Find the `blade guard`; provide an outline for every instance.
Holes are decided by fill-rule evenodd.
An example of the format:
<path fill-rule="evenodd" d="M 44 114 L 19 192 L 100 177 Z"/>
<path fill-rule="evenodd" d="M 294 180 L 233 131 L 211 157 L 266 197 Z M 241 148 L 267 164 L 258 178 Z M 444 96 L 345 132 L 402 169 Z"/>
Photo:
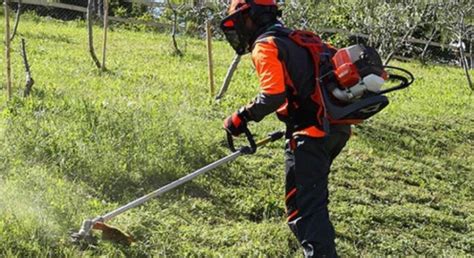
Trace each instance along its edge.
<path fill-rule="evenodd" d="M 132 244 L 135 240 L 131 235 L 124 232 L 116 227 L 107 224 L 102 221 L 100 217 L 92 220 L 88 219 L 83 221 L 81 228 L 78 232 L 72 234 L 71 239 L 73 243 L 82 244 L 85 242 L 88 244 L 91 244 L 96 241 L 92 234 L 92 230 L 98 230 L 102 231 L 102 239 L 115 242 L 124 245 L 128 246 Z"/>
<path fill-rule="evenodd" d="M 123 245 L 129 246 L 130 245 L 135 241 L 133 237 L 116 227 L 106 224 L 102 222 L 96 222 L 93 227 L 93 229 L 102 231 L 102 239 L 111 241 L 119 243 Z"/>

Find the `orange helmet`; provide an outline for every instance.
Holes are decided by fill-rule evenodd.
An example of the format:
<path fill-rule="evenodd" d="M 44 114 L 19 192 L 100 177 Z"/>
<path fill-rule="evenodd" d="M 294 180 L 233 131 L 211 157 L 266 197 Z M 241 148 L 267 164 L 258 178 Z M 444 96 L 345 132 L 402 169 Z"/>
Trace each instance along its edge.
<path fill-rule="evenodd" d="M 275 0 L 231 0 L 228 11 L 229 15 L 221 21 L 221 28 L 225 35 L 227 40 L 237 53 L 237 54 L 241 55 L 249 52 L 254 40 L 259 36 L 255 35 L 261 28 L 267 26 L 269 23 L 276 22 L 277 17 L 281 15 Z M 246 23 L 246 19 L 251 19 L 254 25 L 256 25 L 255 28 L 249 28 Z"/>
<path fill-rule="evenodd" d="M 277 7 L 277 5 L 276 0 L 231 0 L 230 6 L 228 11 L 229 15 L 234 13 L 234 12 L 249 8 L 252 5 L 266 6 L 270 6 Z"/>

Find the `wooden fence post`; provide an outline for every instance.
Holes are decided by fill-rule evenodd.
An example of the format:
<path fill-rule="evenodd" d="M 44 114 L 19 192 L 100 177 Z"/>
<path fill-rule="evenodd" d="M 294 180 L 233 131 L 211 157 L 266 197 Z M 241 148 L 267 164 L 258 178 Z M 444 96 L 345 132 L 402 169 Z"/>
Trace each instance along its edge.
<path fill-rule="evenodd" d="M 10 100 L 12 97 L 11 66 L 11 55 L 10 34 L 10 30 L 9 9 L 9 5 L 10 1 L 8 0 L 4 0 L 5 16 L 5 50 L 6 72 L 6 84 L 8 100 Z"/>
<path fill-rule="evenodd" d="M 103 0 L 103 6 L 104 12 L 103 16 L 104 22 L 103 27 L 104 32 L 103 33 L 103 41 L 102 66 L 102 71 L 106 71 L 106 57 L 107 41 L 108 23 L 108 0 Z"/>
<path fill-rule="evenodd" d="M 214 96 L 215 91 L 214 88 L 214 81 L 213 68 L 212 49 L 212 37 L 211 24 L 211 20 L 208 19 L 206 22 L 206 34 L 207 40 L 208 60 L 208 72 L 209 80 L 210 90 L 211 100 Z"/>

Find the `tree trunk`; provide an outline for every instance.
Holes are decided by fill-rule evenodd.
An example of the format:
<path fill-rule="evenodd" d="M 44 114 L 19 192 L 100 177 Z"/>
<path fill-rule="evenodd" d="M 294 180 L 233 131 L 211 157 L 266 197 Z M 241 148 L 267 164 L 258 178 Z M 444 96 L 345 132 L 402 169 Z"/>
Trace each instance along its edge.
<path fill-rule="evenodd" d="M 107 42 L 108 24 L 108 0 L 104 0 L 102 1 L 104 10 L 103 11 L 103 19 L 104 23 L 103 27 L 104 32 L 103 33 L 103 44 L 102 67 L 102 71 L 106 71 L 106 56 Z"/>
<path fill-rule="evenodd" d="M 95 53 L 93 42 L 93 8 L 94 0 L 89 0 L 88 3 L 87 13 L 88 31 L 88 36 L 89 50 L 91 57 L 97 68 L 101 69 L 101 65 Z"/>
<path fill-rule="evenodd" d="M 173 14 L 173 25 L 172 34 L 172 38 L 174 49 L 175 54 L 179 55 L 177 56 L 181 56 L 183 55 L 181 51 L 179 50 L 178 45 L 176 40 L 177 24 L 178 14 L 176 10 L 172 5 L 170 1 L 171 0 L 167 0 L 168 7 L 172 10 Z"/>
<path fill-rule="evenodd" d="M 458 33 L 459 51 L 461 60 L 461 64 L 465 72 L 468 83 L 471 90 L 474 90 L 474 88 L 470 75 L 466 56 L 465 55 L 465 46 L 463 42 L 463 36 L 466 29 L 465 24 L 464 14 L 462 13 L 461 12 L 460 23 L 460 30 Z"/>
<path fill-rule="evenodd" d="M 6 84 L 8 100 L 10 100 L 12 97 L 11 66 L 11 57 L 10 36 L 10 30 L 9 9 L 9 5 L 10 1 L 8 0 L 4 0 L 5 15 L 5 50 L 6 72 Z"/>
<path fill-rule="evenodd" d="M 474 67 L 473 58 L 474 60 L 473 46 L 474 42 L 474 38 L 471 38 L 470 43 L 470 69 L 473 69 Z"/>
<path fill-rule="evenodd" d="M 34 81 L 31 75 L 30 66 L 28 62 L 26 49 L 25 42 L 25 41 L 22 37 L 21 42 L 21 52 L 23 59 L 24 66 L 26 75 L 26 83 L 24 93 L 24 97 L 25 97 L 29 96 L 32 88 L 35 82 Z"/>
<path fill-rule="evenodd" d="M 18 27 L 20 19 L 22 4 L 22 0 L 18 0 L 17 6 L 17 10 L 16 14 L 15 21 L 12 33 L 11 34 L 10 41 L 14 41 L 13 40 L 17 32 Z"/>
<path fill-rule="evenodd" d="M 465 58 L 464 45 L 461 37 L 459 37 L 460 46 L 459 49 L 461 61 L 461 64 L 465 72 L 468 83 L 471 90 L 474 90 L 474 88 L 470 75 L 467 60 L 466 56 Z"/>

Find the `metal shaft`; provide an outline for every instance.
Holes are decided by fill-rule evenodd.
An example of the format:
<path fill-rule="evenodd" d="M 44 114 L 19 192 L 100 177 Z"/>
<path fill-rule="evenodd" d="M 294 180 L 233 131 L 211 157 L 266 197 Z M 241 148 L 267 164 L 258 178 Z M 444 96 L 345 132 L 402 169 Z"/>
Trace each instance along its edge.
<path fill-rule="evenodd" d="M 193 179 L 198 176 L 211 170 L 223 164 L 234 160 L 242 154 L 240 150 L 227 156 L 204 167 L 175 181 L 168 184 L 160 188 L 155 191 L 148 194 L 119 208 L 108 213 L 103 216 L 97 218 L 93 221 L 101 221 L 105 222 L 128 210 L 140 205 L 149 200 L 181 185 Z"/>

